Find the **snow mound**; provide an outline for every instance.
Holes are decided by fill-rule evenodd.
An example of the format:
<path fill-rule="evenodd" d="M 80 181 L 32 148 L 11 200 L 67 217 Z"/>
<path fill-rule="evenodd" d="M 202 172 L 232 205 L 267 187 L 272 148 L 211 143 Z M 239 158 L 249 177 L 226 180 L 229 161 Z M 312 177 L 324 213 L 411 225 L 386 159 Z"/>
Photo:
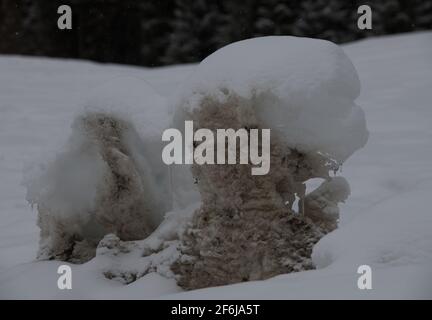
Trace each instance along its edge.
<path fill-rule="evenodd" d="M 41 164 L 34 164 L 29 167 L 24 177 L 24 183 L 28 188 L 28 198 L 39 198 L 41 193 L 49 194 L 48 186 L 53 187 L 52 193 L 66 195 L 75 206 L 82 205 L 86 207 L 93 202 L 95 185 L 100 181 L 106 170 L 106 165 L 92 145 L 88 146 L 88 138 L 79 125 L 81 119 L 89 115 L 105 115 L 126 123 L 130 126 L 124 133 L 124 142 L 140 167 L 144 168 L 149 180 L 159 182 L 154 185 L 155 193 L 161 197 L 159 201 L 168 211 L 170 207 L 170 200 L 165 196 L 170 193 L 168 167 L 163 163 L 160 155 L 163 147 L 161 140 L 163 130 L 169 127 L 171 117 L 166 102 L 166 98 L 162 96 L 144 80 L 129 76 L 117 76 L 90 89 L 81 100 L 81 105 L 76 114 L 71 127 L 70 136 L 66 144 L 59 153 L 45 156 Z M 64 203 L 63 196 L 58 196 L 57 199 L 51 199 L 51 203 L 55 204 L 57 200 L 61 203 L 58 207 L 62 207 Z M 63 185 L 61 181 L 70 181 Z M 67 208 L 73 208 L 69 204 Z M 65 210 L 55 210 L 61 212 Z"/>
<path fill-rule="evenodd" d="M 170 116 L 166 98 L 159 94 L 152 86 L 142 79 L 129 76 L 118 76 L 91 89 L 85 98 L 83 103 L 86 111 L 122 114 L 127 118 L 131 118 L 141 136 L 147 140 L 152 139 L 160 140 L 163 130 L 169 127 L 170 121 Z"/>
<path fill-rule="evenodd" d="M 136 77 L 128 76 L 118 76 L 108 81 L 104 82 L 91 90 L 83 100 L 85 113 L 99 113 L 110 114 L 122 119 L 126 119 L 132 123 L 140 138 L 140 143 L 143 147 L 138 150 L 134 150 L 134 154 L 144 159 L 150 167 L 149 173 L 157 183 L 155 187 L 165 203 L 171 203 L 171 198 L 165 196 L 171 193 L 170 188 L 169 168 L 163 162 L 161 158 L 163 146 L 161 139 L 162 134 L 164 130 L 170 127 L 172 116 L 166 98 L 158 93 L 153 87 L 144 80 Z M 132 136 L 128 136 L 130 146 L 137 145 L 137 141 L 133 141 Z M 166 209 L 171 209 L 169 204 Z"/>
<path fill-rule="evenodd" d="M 27 200 L 38 208 L 38 224 L 41 230 L 40 245 L 38 257 L 42 259 L 55 258 L 61 260 L 84 262 L 94 255 L 95 244 L 108 232 L 116 233 L 122 240 L 133 240 L 145 238 L 157 227 L 166 211 L 171 209 L 168 167 L 162 161 L 160 155 L 162 147 L 161 134 L 168 121 L 165 99 L 160 96 L 147 84 L 134 78 L 121 77 L 109 82 L 95 89 L 85 98 L 84 111 L 78 114 L 73 122 L 71 136 L 58 154 L 51 155 L 51 159 L 28 174 L 24 182 L 27 187 Z M 69 252 L 70 246 L 74 248 L 71 256 Z M 77 249 L 81 244 L 84 249 Z"/>
<path fill-rule="evenodd" d="M 360 82 L 354 66 L 340 47 L 328 41 L 286 36 L 273 36 L 245 40 L 231 44 L 217 51 L 202 61 L 187 83 L 180 92 L 178 99 L 179 104 L 183 110 L 190 111 L 200 106 L 201 99 L 209 95 L 223 102 L 230 92 L 250 100 L 261 123 L 283 138 L 289 146 L 304 152 L 313 151 L 320 151 L 341 162 L 348 158 L 353 152 L 365 145 L 368 135 L 363 110 L 353 102 L 360 95 Z"/>
<path fill-rule="evenodd" d="M 76 215 L 87 210 L 92 212 L 98 184 L 102 179 L 107 169 L 107 165 L 99 155 L 95 146 L 86 146 L 86 153 L 82 152 L 82 146 L 85 145 L 86 137 L 79 131 L 73 130 L 67 145 L 51 161 L 37 165 L 27 171 L 23 182 L 27 189 L 27 194 L 26 198 L 31 204 L 44 203 L 49 203 L 51 210 L 60 216 L 65 217 Z M 80 219 L 89 219 L 81 215 Z"/>

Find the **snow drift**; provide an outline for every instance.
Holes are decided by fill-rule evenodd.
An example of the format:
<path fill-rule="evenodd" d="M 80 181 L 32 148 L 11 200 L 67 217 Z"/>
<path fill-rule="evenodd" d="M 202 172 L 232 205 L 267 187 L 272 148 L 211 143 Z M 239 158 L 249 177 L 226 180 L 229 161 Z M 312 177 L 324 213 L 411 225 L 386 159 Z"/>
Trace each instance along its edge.
<path fill-rule="evenodd" d="M 170 209 L 170 202 L 166 198 L 168 187 L 168 176 L 161 164 L 156 162 L 154 154 L 160 152 L 158 137 L 167 115 L 159 116 L 163 112 L 161 98 L 151 101 L 158 112 L 150 114 L 146 109 L 142 102 L 158 96 L 147 88 L 144 82 L 123 79 L 97 89 L 95 94 L 88 99 L 85 112 L 77 117 L 72 126 L 72 133 L 64 151 L 59 154 L 35 177 L 28 179 L 28 201 L 38 209 L 38 225 L 41 229 L 40 247 L 38 255 L 39 259 L 54 259 L 78 262 L 84 262 L 94 257 L 97 244 L 106 234 L 115 233 L 121 240 L 135 240 L 145 238 L 157 227 L 166 211 Z M 139 125 L 144 127 L 141 137 L 132 123 L 126 118 L 127 113 L 134 113 L 140 121 Z M 115 111 L 118 107 L 121 112 Z"/>

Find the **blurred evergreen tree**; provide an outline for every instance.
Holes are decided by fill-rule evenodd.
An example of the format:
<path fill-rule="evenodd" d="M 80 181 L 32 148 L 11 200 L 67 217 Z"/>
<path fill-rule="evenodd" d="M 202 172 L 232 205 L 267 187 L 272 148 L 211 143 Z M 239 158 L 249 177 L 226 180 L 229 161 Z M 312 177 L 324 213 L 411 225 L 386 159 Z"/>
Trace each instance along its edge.
<path fill-rule="evenodd" d="M 357 18 L 352 15 L 358 11 L 353 1 L 327 0 L 306 0 L 301 3 L 301 12 L 299 17 L 294 26 L 293 31 L 295 35 L 318 38 L 329 40 L 338 43 L 354 40 L 355 36 L 352 31 L 354 27 L 357 28 Z"/>
<path fill-rule="evenodd" d="M 412 13 L 412 19 L 413 27 L 417 30 L 419 30 L 432 29 L 432 1 L 422 0 L 413 0 Z"/>
<path fill-rule="evenodd" d="M 191 0 L 146 0 L 142 1 L 130 0 L 0 0 L 0 53 L 28 54 L 89 59 L 99 61 L 155 66 L 166 64 L 192 62 L 199 61 L 219 48 L 232 42 L 252 37 L 272 35 L 285 35 L 304 36 L 325 39 L 340 43 L 371 36 L 413 31 L 418 30 L 432 29 L 432 2 L 423 0 L 267 0 Z M 73 12 L 73 30 L 58 30 L 57 25 L 57 7 L 62 4 L 71 5 Z M 372 8 L 372 30 L 358 30 L 357 25 L 358 15 L 357 8 L 365 3 Z"/>
<path fill-rule="evenodd" d="M 379 35 L 399 33 L 407 32 L 415 30 L 412 14 L 413 6 L 413 0 L 386 0 L 381 2 L 372 1 L 368 2 L 371 7 L 373 14 L 373 32 L 371 32 L 366 36 L 375 35 Z"/>
<path fill-rule="evenodd" d="M 140 45 L 141 55 L 141 63 L 147 66 L 158 66 L 164 63 L 165 54 L 170 42 L 170 36 L 172 32 L 172 22 L 174 18 L 174 0 L 166 0 L 162 1 L 144 1 L 140 3 L 139 12 L 140 10 L 141 32 L 140 38 L 141 42 L 137 45 Z"/>
<path fill-rule="evenodd" d="M 141 64 L 141 57 L 140 42 L 141 42 L 139 2 L 132 0 L 74 0 L 72 4 L 75 27 L 78 31 L 78 40 L 77 38 L 79 57 L 82 58 L 105 62 L 112 62 L 134 64 Z"/>
<path fill-rule="evenodd" d="M 19 5 L 15 1 L 7 0 L 0 0 L 0 34 L 1 38 L 0 45 L 0 52 L 7 53 L 14 53 L 14 50 L 18 45 L 19 38 L 21 35 L 23 27 L 21 22 L 22 16 L 22 11 Z"/>
<path fill-rule="evenodd" d="M 257 18 L 258 3 L 263 0 L 244 0 L 242 1 L 222 0 L 222 6 L 225 13 L 224 22 L 220 29 L 221 37 L 222 38 L 226 39 L 226 43 L 229 43 L 253 37 L 254 35 L 254 24 Z"/>
<path fill-rule="evenodd" d="M 224 22 L 223 15 L 219 1 L 193 0 L 195 1 L 183 0 L 176 0 L 176 5 L 174 13 L 173 32 L 170 39 L 170 43 L 164 60 L 167 63 L 183 63 L 199 61 L 220 47 L 219 39 L 219 29 Z"/>
<path fill-rule="evenodd" d="M 300 14 L 300 1 L 284 0 L 269 0 L 267 1 L 259 1 L 257 8 L 257 16 L 254 25 L 254 35 L 257 36 L 280 35 L 294 35 L 295 33 L 294 25 Z"/>

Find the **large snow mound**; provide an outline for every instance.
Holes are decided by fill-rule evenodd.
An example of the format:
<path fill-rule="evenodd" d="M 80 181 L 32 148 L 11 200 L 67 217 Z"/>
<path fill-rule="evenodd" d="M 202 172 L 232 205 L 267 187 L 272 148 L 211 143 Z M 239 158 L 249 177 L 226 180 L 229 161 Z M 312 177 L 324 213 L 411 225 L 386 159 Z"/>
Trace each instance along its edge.
<path fill-rule="evenodd" d="M 284 139 L 288 145 L 301 151 L 320 151 L 341 162 L 366 143 L 368 136 L 364 114 L 361 108 L 354 103 L 360 92 L 360 82 L 353 64 L 340 47 L 328 41 L 287 36 L 271 36 L 240 41 L 229 45 L 217 51 L 202 61 L 189 81 L 180 92 L 179 103 L 182 108 L 190 111 L 199 107 L 201 98 L 210 95 L 217 99 L 223 100 L 229 92 L 253 101 L 255 112 L 262 123 Z"/>

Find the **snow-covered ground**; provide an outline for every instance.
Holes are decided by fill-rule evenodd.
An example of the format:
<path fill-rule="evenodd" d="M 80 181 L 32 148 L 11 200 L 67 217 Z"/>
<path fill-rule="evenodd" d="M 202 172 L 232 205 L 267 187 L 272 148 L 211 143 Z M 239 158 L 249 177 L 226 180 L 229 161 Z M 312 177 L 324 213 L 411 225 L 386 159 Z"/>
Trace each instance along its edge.
<path fill-rule="evenodd" d="M 68 137 L 71 123 L 88 91 L 102 83 L 121 76 L 138 77 L 148 82 L 160 93 L 169 98 L 194 69 L 194 65 L 154 69 L 106 65 L 65 60 L 0 56 L 0 298 L 124 298 L 135 299 L 158 298 L 183 299 L 255 298 L 262 299 L 327 298 L 432 298 L 432 217 L 429 199 L 432 193 L 432 110 L 432 33 L 418 33 L 366 40 L 343 46 L 358 72 L 362 85 L 361 95 L 356 101 L 365 111 L 370 136 L 367 145 L 352 156 L 343 166 L 342 174 L 350 182 L 352 195 L 342 207 L 340 228 L 324 237 L 315 247 L 313 257 L 318 270 L 278 276 L 269 280 L 184 292 L 173 281 L 152 273 L 127 286 L 104 277 L 95 261 L 73 266 L 73 290 L 58 290 L 57 285 L 57 267 L 64 263 L 56 261 L 35 262 L 39 231 L 36 225 L 36 211 L 31 209 L 25 200 L 26 190 L 22 184 L 23 173 L 28 166 L 49 154 L 55 153 Z M 358 290 L 357 285 L 357 267 L 364 264 L 372 267 L 372 290 Z"/>

